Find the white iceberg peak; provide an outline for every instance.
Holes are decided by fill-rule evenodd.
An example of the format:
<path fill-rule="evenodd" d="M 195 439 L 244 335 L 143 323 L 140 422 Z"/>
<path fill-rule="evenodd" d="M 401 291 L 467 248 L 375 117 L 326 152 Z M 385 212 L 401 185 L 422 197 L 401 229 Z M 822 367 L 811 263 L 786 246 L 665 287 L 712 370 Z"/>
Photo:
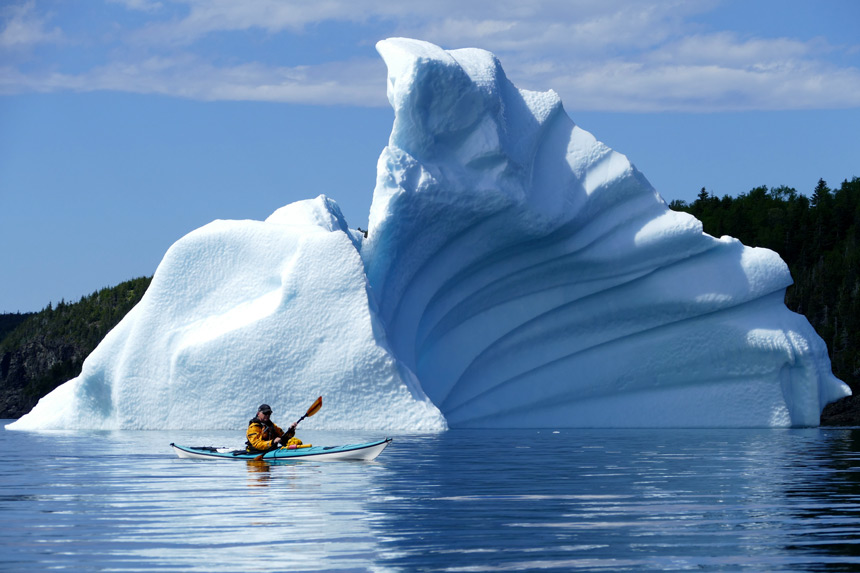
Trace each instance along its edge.
<path fill-rule="evenodd" d="M 377 44 L 389 67 L 389 93 L 396 115 L 392 137 L 380 160 L 368 241 L 361 247 L 371 285 L 395 355 L 416 374 L 424 390 L 453 426 L 733 426 L 816 425 L 823 405 L 847 393 L 847 387 L 832 376 L 824 344 L 803 317 L 786 310 L 781 298 L 792 279 L 777 254 L 704 235 L 698 220 L 671 210 L 626 158 L 603 145 L 565 116 L 555 94 L 515 90 L 493 56 L 481 50 L 445 51 L 423 42 L 395 38 Z M 750 331 L 773 333 L 766 345 Z"/>

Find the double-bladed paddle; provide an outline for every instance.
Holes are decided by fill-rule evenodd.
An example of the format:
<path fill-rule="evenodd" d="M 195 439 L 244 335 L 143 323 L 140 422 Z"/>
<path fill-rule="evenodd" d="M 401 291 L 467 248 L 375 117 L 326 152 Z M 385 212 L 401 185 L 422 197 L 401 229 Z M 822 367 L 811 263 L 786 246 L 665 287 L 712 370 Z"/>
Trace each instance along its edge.
<path fill-rule="evenodd" d="M 296 425 L 306 418 L 314 415 L 321 409 L 322 405 L 322 398 L 320 395 L 314 402 L 304 415 L 296 422 Z M 254 461 L 261 461 L 266 452 L 254 458 Z"/>

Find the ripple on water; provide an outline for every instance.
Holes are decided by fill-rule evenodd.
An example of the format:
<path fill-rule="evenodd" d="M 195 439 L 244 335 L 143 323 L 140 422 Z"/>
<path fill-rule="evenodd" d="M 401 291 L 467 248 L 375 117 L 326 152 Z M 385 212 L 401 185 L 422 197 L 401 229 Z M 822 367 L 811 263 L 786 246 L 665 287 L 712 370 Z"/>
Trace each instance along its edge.
<path fill-rule="evenodd" d="M 854 430 L 729 430 L 519 431 L 515 432 L 451 431 L 436 435 L 399 436 L 376 462 L 310 462 L 278 464 L 181 460 L 170 453 L 169 442 L 235 446 L 243 440 L 229 432 L 160 432 L 0 433 L 5 455 L 0 468 L 0 509 L 3 513 L 0 569 L 248 571 L 253 570 L 495 571 L 544 570 L 706 570 L 835 571 L 860 569 L 860 435 Z M 315 443 L 345 443 L 379 437 L 362 433 L 307 432 L 306 439 Z"/>

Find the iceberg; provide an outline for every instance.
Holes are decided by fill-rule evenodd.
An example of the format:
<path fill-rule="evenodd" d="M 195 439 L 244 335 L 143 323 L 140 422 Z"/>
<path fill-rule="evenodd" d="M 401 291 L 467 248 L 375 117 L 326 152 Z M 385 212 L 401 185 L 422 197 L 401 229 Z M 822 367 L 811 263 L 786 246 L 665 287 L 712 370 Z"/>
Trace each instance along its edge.
<path fill-rule="evenodd" d="M 265 221 L 217 221 L 187 235 L 168 250 L 144 298 L 88 358 L 81 375 L 56 389 L 10 428 L 239 428 L 263 400 L 283 412 L 324 394 L 327 407 L 309 422 L 318 428 L 438 431 L 450 427 L 503 428 L 550 427 L 759 427 L 817 426 L 823 406 L 851 392 L 832 375 L 826 347 L 805 318 L 788 310 L 782 302 L 791 274 L 775 252 L 704 234 L 699 220 L 672 210 L 627 158 L 602 144 L 568 118 L 556 93 L 520 90 L 509 81 L 495 55 L 480 49 L 447 50 L 423 41 L 395 37 L 376 45 L 388 68 L 387 95 L 396 115 L 389 142 L 380 155 L 367 235 L 349 229 L 335 202 L 323 196 L 283 207 Z"/>
<path fill-rule="evenodd" d="M 302 428 L 361 429 L 436 431 L 446 428 L 442 414 L 425 396 L 415 381 L 403 377 L 398 363 L 386 347 L 384 331 L 372 312 L 359 248 L 361 235 L 349 229 L 334 201 L 322 196 L 282 207 L 264 221 L 216 221 L 186 235 L 168 250 L 143 298 L 86 359 L 81 374 L 41 399 L 32 411 L 7 427 L 13 429 L 221 429 L 244 428 L 262 401 L 272 405 L 276 421 L 287 424 L 299 418 L 318 395 L 324 395 L 324 408 L 302 424 Z"/>

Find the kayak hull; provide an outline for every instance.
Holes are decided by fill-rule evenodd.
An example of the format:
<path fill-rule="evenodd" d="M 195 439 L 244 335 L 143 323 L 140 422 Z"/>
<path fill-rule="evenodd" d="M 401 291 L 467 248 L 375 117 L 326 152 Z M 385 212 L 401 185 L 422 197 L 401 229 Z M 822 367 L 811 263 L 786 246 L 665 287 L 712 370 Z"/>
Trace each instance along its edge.
<path fill-rule="evenodd" d="M 337 446 L 315 446 L 293 449 L 281 448 L 261 454 L 257 454 L 223 448 L 181 446 L 173 443 L 170 444 L 179 458 L 188 459 L 222 459 L 243 460 L 288 461 L 286 460 L 325 461 L 352 460 L 367 461 L 375 459 L 387 446 L 392 441 L 391 437 L 380 440 L 366 443 Z"/>

